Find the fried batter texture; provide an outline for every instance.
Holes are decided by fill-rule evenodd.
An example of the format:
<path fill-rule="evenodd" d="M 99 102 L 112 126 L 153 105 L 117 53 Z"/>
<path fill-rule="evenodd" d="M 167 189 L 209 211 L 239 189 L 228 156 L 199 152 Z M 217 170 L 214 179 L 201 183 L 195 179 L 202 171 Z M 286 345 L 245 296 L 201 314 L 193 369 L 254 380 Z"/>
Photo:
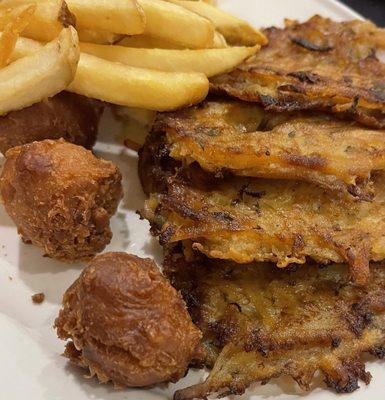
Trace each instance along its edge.
<path fill-rule="evenodd" d="M 141 152 L 139 165 L 142 182 L 150 189 L 158 188 L 146 202 L 141 216 L 149 220 L 162 245 L 182 241 L 190 241 L 193 248 L 212 258 L 227 259 L 242 263 L 257 261 L 271 261 L 284 268 L 291 263 L 306 263 L 307 256 L 323 264 L 331 262 L 345 262 L 349 264 L 352 277 L 359 283 L 365 283 L 369 273 L 369 260 L 379 261 L 385 258 L 385 174 L 378 175 L 373 182 L 376 194 L 372 202 L 356 202 L 306 182 L 233 177 L 216 178 L 202 170 L 194 164 L 187 168 L 178 168 L 171 162 L 172 169 L 167 168 L 167 156 L 161 140 L 157 151 L 152 136 L 148 140 L 150 148 Z M 160 180 L 163 171 L 164 180 Z"/>
<path fill-rule="evenodd" d="M 309 109 L 326 111 L 357 120 L 364 124 L 378 128 L 385 128 L 385 65 L 376 58 L 376 51 L 385 48 L 385 31 L 378 28 L 369 21 L 336 22 L 319 16 L 315 16 L 303 23 L 287 20 L 285 29 L 271 28 L 263 30 L 270 43 L 259 52 L 259 53 L 232 72 L 213 78 L 211 88 L 212 92 L 220 92 L 244 100 L 260 103 L 269 110 L 288 111 Z"/>
<path fill-rule="evenodd" d="M 55 96 L 21 110 L 11 112 L 5 116 L 0 117 L 0 150 L 4 155 L 8 149 L 36 141 L 47 139 L 56 139 L 63 138 L 69 142 L 89 148 L 93 146 L 96 139 L 100 119 L 103 109 L 103 105 L 101 102 L 78 95 L 67 92 L 62 92 Z"/>
<path fill-rule="evenodd" d="M 7 151 L 5 163 L 0 180 L 0 193 L 5 209 L 16 225 L 23 240 L 42 248 L 47 256 L 65 261 L 71 262 L 89 259 L 102 250 L 110 242 L 112 235 L 109 224 L 110 218 L 115 212 L 122 196 L 121 175 L 116 166 L 110 162 L 95 157 L 90 151 L 60 139 L 58 140 L 46 140 L 15 147 Z"/>
<path fill-rule="evenodd" d="M 182 298 L 160 272 L 152 260 L 144 259 L 125 253 L 107 253 L 94 258 L 63 296 L 63 308 L 55 322 L 59 337 L 64 340 L 70 339 L 66 347 L 65 356 L 79 366 L 89 369 L 91 376 L 96 375 L 102 384 L 111 380 L 117 386 L 141 387 L 163 382 L 175 382 L 183 377 L 191 360 L 203 354 L 200 342 L 201 333 L 192 322 Z"/>
<path fill-rule="evenodd" d="M 360 356 L 366 351 L 382 359 L 385 355 L 385 265 L 371 265 L 371 275 L 366 288 L 358 287 L 349 283 L 349 278 L 345 266 L 335 265 L 323 268 L 312 265 L 300 266 L 296 271 L 283 271 L 266 264 L 243 265 L 217 260 L 204 259 L 187 262 L 183 256 L 174 250 L 165 258 L 165 269 L 174 286 L 181 291 L 189 307 L 193 320 L 203 332 L 203 342 L 207 353 L 206 364 L 212 371 L 205 382 L 177 391 L 173 398 L 177 400 L 204 399 L 209 395 L 216 394 L 220 397 L 232 394 L 242 394 L 249 385 L 256 382 L 267 383 L 270 379 L 285 375 L 291 376 L 303 390 L 309 390 L 315 373 L 320 370 L 327 385 L 340 393 L 348 393 L 357 389 L 359 379 L 368 384 L 371 379 Z"/>
<path fill-rule="evenodd" d="M 166 133 L 171 157 L 188 165 L 196 161 L 202 168 L 215 174 L 228 170 L 235 175 L 266 178 L 299 180 L 315 183 L 327 189 L 347 192 L 360 199 L 370 200 L 373 196 L 370 179 L 372 172 L 385 169 L 385 131 L 367 129 L 354 123 L 334 120 L 325 115 L 307 115 L 284 113 L 280 114 L 266 111 L 254 104 L 237 101 L 205 101 L 198 106 L 172 113 L 160 114 L 153 128 L 156 133 Z"/>

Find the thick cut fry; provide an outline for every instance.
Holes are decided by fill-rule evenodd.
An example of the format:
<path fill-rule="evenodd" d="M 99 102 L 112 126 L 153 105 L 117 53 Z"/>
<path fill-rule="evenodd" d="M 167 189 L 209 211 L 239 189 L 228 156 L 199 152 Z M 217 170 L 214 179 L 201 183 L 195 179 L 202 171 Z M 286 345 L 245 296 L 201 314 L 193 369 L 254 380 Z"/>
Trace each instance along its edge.
<path fill-rule="evenodd" d="M 229 44 L 234 45 L 239 45 L 252 46 L 256 44 L 263 45 L 267 43 L 266 37 L 258 30 L 249 25 L 248 23 L 229 14 L 219 9 L 218 8 L 203 1 L 175 0 L 167 0 L 174 4 L 176 4 L 185 8 L 206 18 L 212 22 L 217 30 L 224 36 Z"/>
<path fill-rule="evenodd" d="M 123 63 L 134 67 L 154 69 L 163 71 L 178 72 L 200 72 L 209 77 L 231 70 L 241 63 L 242 61 L 256 53 L 260 46 L 250 47 L 230 47 L 221 49 L 181 50 L 152 49 L 129 48 L 121 46 L 117 46 L 99 45 L 87 43 L 81 43 L 81 51 L 111 61 Z"/>
<path fill-rule="evenodd" d="M 159 38 L 146 35 L 131 35 L 133 36 L 128 36 L 117 43 L 121 46 L 136 48 L 146 48 L 150 49 L 154 48 L 165 49 L 184 49 L 187 47 L 182 45 L 169 41 Z"/>
<path fill-rule="evenodd" d="M 50 41 L 55 39 L 60 33 L 63 28 L 71 25 L 75 25 L 75 18 L 69 11 L 67 6 L 64 0 L 40 0 L 35 2 L 31 0 L 4 0 L 0 2 L 0 30 L 3 30 L 7 21 L 6 15 L 8 10 L 11 9 L 14 16 L 19 15 L 22 10 L 28 5 L 36 3 L 36 10 L 29 24 L 23 32 L 23 36 L 34 39 L 44 41 Z"/>
<path fill-rule="evenodd" d="M 209 48 L 213 46 L 214 34 L 214 26 L 210 21 L 183 7 L 161 0 L 138 0 L 138 4 L 143 8 L 146 18 L 146 26 L 144 32 L 145 35 L 157 38 L 188 48 Z"/>
<path fill-rule="evenodd" d="M 30 55 L 39 50 L 43 48 L 43 44 L 35 40 L 22 37 L 19 37 L 17 41 L 14 49 L 12 53 L 10 58 L 10 62 L 12 62 L 23 57 Z"/>
<path fill-rule="evenodd" d="M 123 106 L 142 108 L 157 111 L 177 109 L 192 104 L 196 104 L 206 97 L 209 84 L 207 79 L 202 73 L 178 73 L 166 72 L 127 66 L 120 63 L 111 62 L 82 52 L 75 77 L 68 90 L 78 94 Z M 18 40 L 14 57 L 19 58 L 34 53 L 41 44 L 37 42 L 23 38 Z"/>
<path fill-rule="evenodd" d="M 76 68 L 79 57 L 78 37 L 74 28 L 70 27 L 63 30 L 57 39 L 44 46 L 38 51 L 32 50 L 32 54 L 26 57 L 20 59 L 12 63 L 0 71 L 0 115 L 3 115 L 10 111 L 20 109 L 31 105 L 40 101 L 45 98 L 50 97 L 65 89 L 75 76 Z"/>
<path fill-rule="evenodd" d="M 223 48 L 228 47 L 227 42 L 225 38 L 222 34 L 217 31 L 215 31 L 214 34 L 214 39 L 213 48 Z"/>
<path fill-rule="evenodd" d="M 114 44 L 118 42 L 124 38 L 124 35 L 118 34 L 103 30 L 93 30 L 81 28 L 77 28 L 79 39 L 82 42 L 94 43 L 99 44 Z"/>
<path fill-rule="evenodd" d="M 175 109 L 199 102 L 206 97 L 209 84 L 205 75 L 197 73 L 175 73 L 136 68 L 105 60 L 82 52 L 76 75 L 68 90 L 80 94 L 119 105 L 142 108 L 159 111 Z"/>
<path fill-rule="evenodd" d="M 187 49 L 188 46 L 168 40 L 156 37 L 145 35 L 134 35 L 126 37 L 119 42 L 119 45 L 127 47 L 142 48 L 148 48 L 171 49 Z M 210 46 L 206 46 L 206 48 L 224 48 L 228 46 L 225 39 L 219 32 L 215 31 L 214 36 L 213 44 Z M 88 42 L 96 42 L 92 40 L 88 40 Z M 81 41 L 87 41 L 86 39 Z"/>
<path fill-rule="evenodd" d="M 2 34 L 0 38 L 0 68 L 4 67 L 10 62 L 10 58 L 17 42 L 18 38 L 20 34 L 26 27 L 30 22 L 33 15 L 36 9 L 36 4 L 32 4 L 27 6 L 23 11 L 10 22 L 6 25 Z"/>
<path fill-rule="evenodd" d="M 202 73 L 173 73 L 132 67 L 102 59 L 82 52 L 75 77 L 68 90 L 78 94 L 123 106 L 142 108 L 157 111 L 177 109 L 192 104 L 196 104 L 206 97 L 209 84 L 207 79 Z M 23 38 L 18 40 L 14 57 L 19 58 L 34 53 L 41 44 L 37 42 Z"/>
<path fill-rule="evenodd" d="M 143 11 L 135 0 L 68 0 L 67 2 L 70 9 L 76 16 L 77 25 L 80 27 L 95 30 L 106 30 L 114 33 L 131 35 L 143 33 L 146 23 Z"/>

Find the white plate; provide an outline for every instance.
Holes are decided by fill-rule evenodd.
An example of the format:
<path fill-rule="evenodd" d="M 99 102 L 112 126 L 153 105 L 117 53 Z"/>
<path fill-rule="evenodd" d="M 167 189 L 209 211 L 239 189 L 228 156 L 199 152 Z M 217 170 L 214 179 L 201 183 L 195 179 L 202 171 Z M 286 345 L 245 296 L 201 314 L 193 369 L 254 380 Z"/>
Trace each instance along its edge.
<path fill-rule="evenodd" d="M 59 309 L 62 294 L 80 273 L 82 265 L 71 266 L 42 257 L 39 249 L 21 243 L 12 222 L 1 207 L 0 217 L 0 400 L 52 399 L 81 400 L 87 399 L 106 400 L 150 400 L 170 398 L 176 387 L 182 387 L 197 381 L 203 377 L 203 371 L 190 372 L 187 378 L 167 389 L 115 391 L 111 385 L 99 385 L 95 379 L 87 380 L 82 378 L 82 371 L 70 365 L 60 356 L 65 344 L 58 340 L 52 326 Z M 127 251 L 142 256 L 153 256 L 160 262 L 160 248 L 148 233 L 148 223 L 141 221 L 134 212 L 142 206 L 144 198 L 138 181 L 136 167 L 137 160 L 135 154 L 117 145 L 120 127 L 107 116 L 102 125 L 103 134 L 97 146 L 98 154 L 117 163 L 123 173 L 126 196 L 112 222 L 114 238 L 107 250 Z M 359 16 L 348 8 L 331 0 L 222 0 L 221 7 L 258 26 L 279 25 L 285 17 L 303 20 L 316 13 L 338 19 L 351 19 Z M 298 399 L 304 396 L 289 379 L 279 379 L 266 386 L 256 386 L 241 398 L 264 399 Z M 385 371 L 379 363 L 370 363 L 369 369 L 373 375 L 373 383 L 350 395 L 348 399 L 383 398 Z M 326 390 L 317 388 L 307 395 L 308 400 L 337 399 L 343 398 Z M 44 292 L 47 300 L 41 305 L 32 305 L 31 294 Z"/>

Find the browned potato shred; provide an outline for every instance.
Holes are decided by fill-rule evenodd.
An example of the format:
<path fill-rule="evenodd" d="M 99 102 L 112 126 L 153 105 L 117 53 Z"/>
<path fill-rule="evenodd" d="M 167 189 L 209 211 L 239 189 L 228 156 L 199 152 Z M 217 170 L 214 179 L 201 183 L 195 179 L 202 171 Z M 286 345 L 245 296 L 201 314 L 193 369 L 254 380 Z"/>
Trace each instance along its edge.
<path fill-rule="evenodd" d="M 303 23 L 288 20 L 284 29 L 273 27 L 263 30 L 269 42 L 256 56 L 242 64 L 231 73 L 216 77 L 212 81 L 211 90 L 216 93 L 224 93 L 232 97 L 247 101 L 260 103 L 267 109 L 281 112 L 285 111 L 312 110 L 323 111 L 350 119 L 355 119 L 361 123 L 379 129 L 385 129 L 385 93 L 384 89 L 385 65 L 376 56 L 376 52 L 385 49 L 385 30 L 379 28 L 369 21 L 358 20 L 339 22 L 319 16 L 315 16 Z"/>
<path fill-rule="evenodd" d="M 207 101 L 197 106 L 174 113 L 160 115 L 153 129 L 161 133 L 166 133 L 172 157 L 186 164 L 198 162 L 203 169 L 213 173 L 229 170 L 233 175 L 275 179 L 296 179 L 317 184 L 336 193 L 343 192 L 361 200 L 370 201 L 374 196 L 371 178 L 374 173 L 385 169 L 385 131 L 369 129 L 359 125 L 333 119 L 327 114 L 282 113 L 270 112 L 253 103 L 227 100 L 229 101 Z"/>
<path fill-rule="evenodd" d="M 184 296 L 195 324 L 202 330 L 206 356 L 205 364 L 212 370 L 205 382 L 177 391 L 174 398 L 178 400 L 204 399 L 219 392 L 222 396 L 243 393 L 247 387 L 256 382 L 267 383 L 270 379 L 285 375 L 292 377 L 304 391 L 313 388 L 313 379 L 316 372 L 320 371 L 327 386 L 339 393 L 350 393 L 357 389 L 360 380 L 367 384 L 371 381 L 371 374 L 365 370 L 363 353 L 370 353 L 379 358 L 385 358 L 385 265 L 372 265 L 370 278 L 366 287 L 361 288 L 351 284 L 345 267 L 340 265 L 321 268 L 315 265 L 305 265 L 289 271 L 283 271 L 266 264 L 239 265 L 230 262 L 200 258 L 189 261 L 176 249 L 166 251 L 165 271 L 172 283 Z"/>

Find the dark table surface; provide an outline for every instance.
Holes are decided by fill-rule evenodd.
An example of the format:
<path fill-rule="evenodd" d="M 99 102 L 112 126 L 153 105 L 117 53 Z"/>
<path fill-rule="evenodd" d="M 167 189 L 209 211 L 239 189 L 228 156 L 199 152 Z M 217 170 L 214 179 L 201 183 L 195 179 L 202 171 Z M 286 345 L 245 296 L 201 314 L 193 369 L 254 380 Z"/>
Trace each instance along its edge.
<path fill-rule="evenodd" d="M 342 2 L 349 6 L 353 9 L 358 12 L 365 17 L 371 20 L 380 26 L 385 27 L 385 0 L 342 0 Z"/>

